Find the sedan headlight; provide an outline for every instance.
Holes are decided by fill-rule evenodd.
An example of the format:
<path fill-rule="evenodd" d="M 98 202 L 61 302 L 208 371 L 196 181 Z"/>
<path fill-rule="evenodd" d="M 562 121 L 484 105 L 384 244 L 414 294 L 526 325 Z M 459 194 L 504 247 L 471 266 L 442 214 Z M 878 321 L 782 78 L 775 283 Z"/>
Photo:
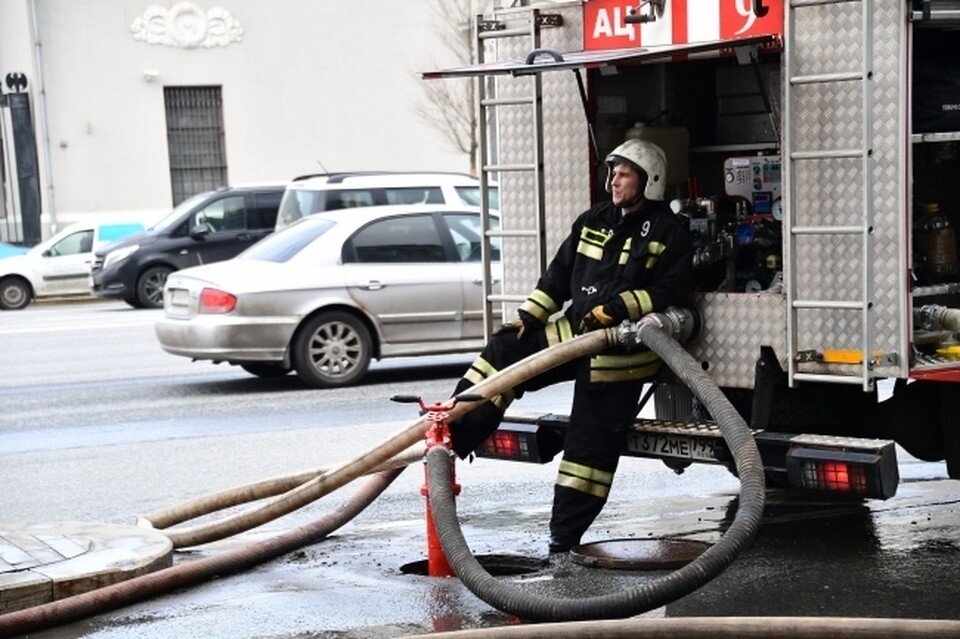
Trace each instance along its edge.
<path fill-rule="evenodd" d="M 139 249 L 139 244 L 133 244 L 108 252 L 104 259 L 102 268 L 105 269 L 112 264 L 121 262 L 127 259 Z"/>

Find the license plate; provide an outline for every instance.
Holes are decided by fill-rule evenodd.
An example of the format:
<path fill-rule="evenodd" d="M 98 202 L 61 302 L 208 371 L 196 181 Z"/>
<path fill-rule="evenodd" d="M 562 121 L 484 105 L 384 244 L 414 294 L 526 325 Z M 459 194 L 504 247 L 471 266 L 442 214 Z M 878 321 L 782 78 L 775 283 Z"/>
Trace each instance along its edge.
<path fill-rule="evenodd" d="M 185 307 L 189 306 L 190 300 L 190 295 L 188 290 L 184 289 L 169 289 L 170 297 L 170 303 L 172 306 Z"/>
<path fill-rule="evenodd" d="M 696 438 L 692 438 L 679 435 L 658 435 L 643 433 L 630 433 L 628 440 L 628 450 L 646 455 L 662 456 L 716 461 L 712 441 Z"/>

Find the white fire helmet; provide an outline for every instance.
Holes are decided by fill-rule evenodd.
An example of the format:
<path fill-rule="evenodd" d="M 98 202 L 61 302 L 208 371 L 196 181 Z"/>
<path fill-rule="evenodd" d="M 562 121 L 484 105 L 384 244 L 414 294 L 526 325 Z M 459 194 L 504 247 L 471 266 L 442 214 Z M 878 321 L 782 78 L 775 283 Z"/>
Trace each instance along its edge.
<path fill-rule="evenodd" d="M 658 146 L 650 142 L 637 139 L 630 139 L 620 145 L 609 154 L 605 160 L 608 170 L 605 188 L 607 192 L 611 192 L 612 170 L 614 165 L 624 160 L 641 168 L 647 175 L 646 184 L 643 188 L 643 197 L 648 200 L 662 201 L 665 193 L 667 164 L 664 151 Z"/>

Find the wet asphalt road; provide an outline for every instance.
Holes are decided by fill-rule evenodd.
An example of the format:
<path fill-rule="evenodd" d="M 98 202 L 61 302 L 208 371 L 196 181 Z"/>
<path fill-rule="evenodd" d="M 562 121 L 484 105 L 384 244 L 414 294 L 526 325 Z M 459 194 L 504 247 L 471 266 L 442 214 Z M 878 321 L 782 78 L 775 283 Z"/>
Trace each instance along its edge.
<path fill-rule="evenodd" d="M 416 415 L 409 408 L 385 400 L 394 393 L 419 393 L 428 398 L 444 397 L 470 355 L 382 363 L 360 387 L 324 392 L 307 389 L 292 376 L 282 380 L 258 380 L 237 369 L 190 362 L 163 353 L 152 338 L 153 312 L 100 303 L 34 306 L 19 313 L 0 313 L 0 504 L 4 520 L 20 522 L 97 521 L 132 524 L 136 516 L 213 490 L 344 460 L 396 431 Z M 517 622 L 477 599 L 455 579 L 437 579 L 403 572 L 425 556 L 421 468 L 409 468 L 370 508 L 332 537 L 250 571 L 35 635 L 39 637 L 399 637 L 438 630 L 504 625 Z M 726 572 L 693 594 L 645 614 L 649 616 L 798 615 L 960 619 L 960 484 L 945 479 L 944 466 L 906 458 L 901 452 L 901 487 L 896 497 L 885 502 L 848 502 L 771 492 L 759 536 Z M 634 586 L 658 574 L 586 568 L 568 560 L 548 560 L 544 539 L 556 462 L 541 467 L 478 459 L 457 469 L 463 492 L 458 503 L 465 534 L 474 552 L 483 557 L 506 554 L 521 557 L 526 573 L 503 578 L 533 592 L 563 596 L 586 596 Z M 737 481 L 720 467 L 695 466 L 679 477 L 655 460 L 624 459 L 609 504 L 584 541 L 668 537 L 713 542 L 723 533 L 734 510 Z M 177 562 L 235 547 L 308 523 L 346 498 L 347 489 L 254 531 L 178 556 Z M 526 396 L 517 410 L 561 410 L 569 401 L 568 386 Z"/>

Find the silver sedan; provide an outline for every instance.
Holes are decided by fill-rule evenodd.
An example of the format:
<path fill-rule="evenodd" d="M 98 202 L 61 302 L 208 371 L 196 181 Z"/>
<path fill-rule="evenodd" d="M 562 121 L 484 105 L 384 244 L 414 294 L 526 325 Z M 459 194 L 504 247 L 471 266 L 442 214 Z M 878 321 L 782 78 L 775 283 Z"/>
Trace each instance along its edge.
<path fill-rule="evenodd" d="M 232 260 L 177 271 L 168 277 L 164 291 L 165 316 L 156 323 L 156 334 L 164 351 L 196 359 L 237 364 L 252 374 L 265 377 L 286 375 L 292 369 L 310 386 L 327 387 L 353 384 L 365 373 L 372 358 L 478 351 L 483 346 L 480 212 L 476 210 L 447 206 L 390 207 L 359 208 L 313 215 L 261 241 Z M 499 245 L 492 246 L 491 260 L 499 261 Z"/>

